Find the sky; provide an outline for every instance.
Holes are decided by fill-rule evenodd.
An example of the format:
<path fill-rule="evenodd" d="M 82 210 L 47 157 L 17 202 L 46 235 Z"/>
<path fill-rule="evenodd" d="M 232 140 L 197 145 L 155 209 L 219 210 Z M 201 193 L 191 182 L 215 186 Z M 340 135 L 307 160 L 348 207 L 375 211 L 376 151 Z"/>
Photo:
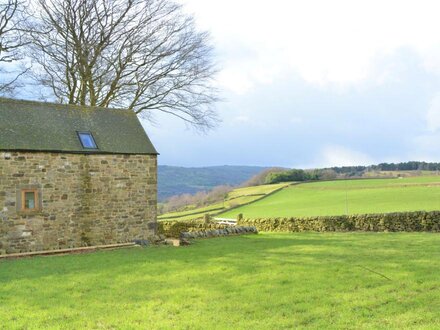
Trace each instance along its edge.
<path fill-rule="evenodd" d="M 410 1 L 378 0 L 270 0 L 175 0 L 182 3 L 186 12 L 194 15 L 198 29 L 210 32 L 219 69 L 215 86 L 220 88 L 223 101 L 217 104 L 216 108 L 221 121 L 216 128 L 204 134 L 188 127 L 179 119 L 166 115 L 157 115 L 154 123 L 144 121 L 143 125 L 159 152 L 159 164 L 187 166 L 236 165 L 280 166 L 295 168 L 311 168 L 333 166 L 358 165 L 415 160 L 440 161 L 440 57 L 440 1 L 414 0 Z"/>
<path fill-rule="evenodd" d="M 413 160 L 440 161 L 440 18 L 440 1 L 416 1 L 370 0 L 366 1 L 318 0 L 299 1 L 283 0 L 262 1 L 234 0 L 182 0 L 186 11 L 195 16 L 198 28 L 210 31 L 220 69 L 216 80 L 225 100 L 215 106 L 222 121 L 216 129 L 204 134 L 189 129 L 181 122 L 167 116 L 157 118 L 158 125 L 144 124 L 145 128 L 160 153 L 159 163 L 178 166 L 246 165 L 279 166 L 302 168 L 367 164 Z"/>

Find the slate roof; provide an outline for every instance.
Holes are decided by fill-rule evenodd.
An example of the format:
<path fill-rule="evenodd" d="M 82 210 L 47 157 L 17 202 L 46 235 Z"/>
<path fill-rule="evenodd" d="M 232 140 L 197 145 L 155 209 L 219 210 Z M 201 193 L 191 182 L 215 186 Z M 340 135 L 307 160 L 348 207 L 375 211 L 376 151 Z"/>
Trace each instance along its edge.
<path fill-rule="evenodd" d="M 0 98 L 0 150 L 16 150 L 87 153 L 146 154 L 158 154 L 134 112 L 127 110 L 48 103 Z M 90 131 L 94 138 L 99 149 L 92 150 L 83 148 L 77 135 L 77 131 Z"/>

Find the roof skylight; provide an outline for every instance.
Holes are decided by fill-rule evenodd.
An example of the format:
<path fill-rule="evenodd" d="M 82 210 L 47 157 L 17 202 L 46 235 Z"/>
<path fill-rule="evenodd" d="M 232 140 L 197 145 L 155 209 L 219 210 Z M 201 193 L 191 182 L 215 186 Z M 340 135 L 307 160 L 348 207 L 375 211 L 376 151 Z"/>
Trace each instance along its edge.
<path fill-rule="evenodd" d="M 86 149 L 98 149 L 98 148 L 91 132 L 77 132 L 79 138 L 83 148 Z"/>

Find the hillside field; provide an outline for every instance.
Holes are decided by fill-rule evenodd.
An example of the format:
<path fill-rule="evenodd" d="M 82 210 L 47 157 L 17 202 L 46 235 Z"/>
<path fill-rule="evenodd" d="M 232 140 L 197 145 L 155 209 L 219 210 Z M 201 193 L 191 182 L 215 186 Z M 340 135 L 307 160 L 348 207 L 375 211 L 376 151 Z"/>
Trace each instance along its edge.
<path fill-rule="evenodd" d="M 0 329 L 220 329 L 291 329 L 296 328 L 331 329 L 404 329 L 413 328 L 440 329 L 438 314 L 440 307 L 440 247 L 438 234 L 420 233 L 291 233 L 269 234 L 199 240 L 187 247 L 132 248 L 86 254 L 32 258 L 0 261 Z"/>
<path fill-rule="evenodd" d="M 201 218 L 206 214 L 215 215 L 229 208 L 245 204 L 256 201 L 272 193 L 277 190 L 286 187 L 292 183 L 280 183 L 276 184 L 265 185 L 237 188 L 228 193 L 224 201 L 202 207 L 189 209 L 184 211 L 172 212 L 166 213 L 158 216 L 158 220 L 189 220 Z"/>
<path fill-rule="evenodd" d="M 221 214 L 220 216 L 228 218 L 234 218 L 240 213 L 249 218 L 268 217 L 287 217 L 294 216 L 301 217 L 325 215 L 333 215 L 371 213 L 382 213 L 403 211 L 430 210 L 440 210 L 440 176 L 421 176 L 404 178 L 388 179 L 342 180 L 306 183 L 289 186 L 272 195 L 248 205 Z"/>

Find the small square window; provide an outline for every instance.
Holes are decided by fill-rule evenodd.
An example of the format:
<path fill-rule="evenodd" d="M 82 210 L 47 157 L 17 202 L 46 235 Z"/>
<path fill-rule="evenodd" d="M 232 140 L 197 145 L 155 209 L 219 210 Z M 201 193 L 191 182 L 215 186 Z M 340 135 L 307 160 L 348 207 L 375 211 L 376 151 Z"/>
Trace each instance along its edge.
<path fill-rule="evenodd" d="M 22 190 L 22 194 L 21 199 L 22 203 L 21 207 L 22 211 L 33 211 L 38 210 L 39 201 L 38 200 L 38 191 L 35 189 L 28 189 L 30 190 L 24 189 L 26 190 Z"/>
<path fill-rule="evenodd" d="M 79 138 L 83 148 L 88 149 L 98 149 L 98 148 L 92 134 L 89 132 L 77 132 Z"/>

